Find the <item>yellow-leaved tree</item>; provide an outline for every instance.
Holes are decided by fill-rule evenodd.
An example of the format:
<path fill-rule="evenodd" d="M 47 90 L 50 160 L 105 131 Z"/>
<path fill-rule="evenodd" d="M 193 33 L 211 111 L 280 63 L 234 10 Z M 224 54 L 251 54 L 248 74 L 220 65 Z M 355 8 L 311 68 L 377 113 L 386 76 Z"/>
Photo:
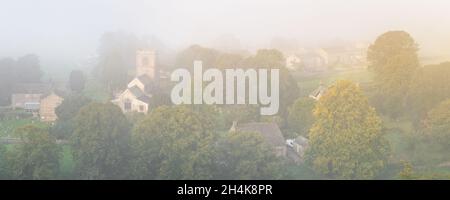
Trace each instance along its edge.
<path fill-rule="evenodd" d="M 417 52 L 419 47 L 409 33 L 402 31 L 389 31 L 379 36 L 374 43 L 368 48 L 367 57 L 369 64 L 369 69 L 374 72 L 375 96 L 376 104 L 380 111 L 395 118 L 399 117 L 403 112 L 405 100 L 405 95 L 411 83 L 413 75 L 420 65 Z"/>
<path fill-rule="evenodd" d="M 386 164 L 390 149 L 388 142 L 383 137 L 381 120 L 377 115 L 374 108 L 369 105 L 367 98 L 362 92 L 358 85 L 350 81 L 341 80 L 334 85 L 330 87 L 317 103 L 314 112 L 316 120 L 309 133 L 310 141 L 310 146 L 306 153 L 306 161 L 314 170 L 328 178 L 347 179 L 369 179 L 374 178 L 377 174 Z"/>

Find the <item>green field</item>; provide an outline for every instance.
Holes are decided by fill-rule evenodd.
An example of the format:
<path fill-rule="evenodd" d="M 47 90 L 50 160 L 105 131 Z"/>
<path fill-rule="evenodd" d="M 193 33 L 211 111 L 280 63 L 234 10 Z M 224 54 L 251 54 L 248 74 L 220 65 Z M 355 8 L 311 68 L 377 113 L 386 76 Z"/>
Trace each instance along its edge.
<path fill-rule="evenodd" d="M 301 92 L 301 96 L 308 96 L 310 92 L 318 88 L 321 83 L 326 86 L 331 85 L 336 81 L 344 79 L 345 80 L 351 80 L 357 83 L 362 84 L 366 84 L 371 82 L 372 76 L 370 72 L 366 69 L 353 69 L 355 70 L 344 71 L 333 73 L 320 74 L 314 75 L 294 74 L 294 78 L 298 81 L 298 85 Z"/>
<path fill-rule="evenodd" d="M 62 151 L 60 159 L 60 178 L 63 179 L 73 179 L 73 175 L 74 163 L 73 159 L 70 145 L 62 145 Z"/>
<path fill-rule="evenodd" d="M 0 137 L 13 136 L 14 132 L 15 129 L 21 126 L 23 126 L 29 124 L 33 124 L 38 126 L 44 128 L 48 126 L 48 124 L 40 122 L 38 119 L 34 118 L 27 118 L 27 119 L 7 120 L 0 120 Z"/>

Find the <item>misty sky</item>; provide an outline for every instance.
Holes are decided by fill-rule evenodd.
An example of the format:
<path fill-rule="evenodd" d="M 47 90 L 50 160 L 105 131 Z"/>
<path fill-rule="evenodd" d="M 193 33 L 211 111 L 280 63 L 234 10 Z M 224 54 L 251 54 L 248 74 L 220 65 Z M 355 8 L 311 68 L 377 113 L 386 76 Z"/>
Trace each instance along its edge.
<path fill-rule="evenodd" d="M 450 1 L 444 0 L 302 0 L 226 0 L 219 1 L 209 0 L 99 0 L 1 0 L 0 9 L 0 57 L 11 56 L 15 57 L 29 53 L 37 53 L 44 62 L 69 59 L 71 62 L 85 58 L 90 55 L 95 54 L 99 39 L 103 32 L 120 30 L 142 35 L 154 35 L 168 45 L 175 48 L 194 43 L 205 44 L 224 34 L 230 34 L 240 39 L 244 47 L 265 47 L 273 37 L 295 38 L 301 42 L 319 42 L 335 39 L 373 41 L 377 35 L 388 30 L 405 30 L 411 33 L 424 50 L 435 53 L 449 54 L 450 45 Z"/>

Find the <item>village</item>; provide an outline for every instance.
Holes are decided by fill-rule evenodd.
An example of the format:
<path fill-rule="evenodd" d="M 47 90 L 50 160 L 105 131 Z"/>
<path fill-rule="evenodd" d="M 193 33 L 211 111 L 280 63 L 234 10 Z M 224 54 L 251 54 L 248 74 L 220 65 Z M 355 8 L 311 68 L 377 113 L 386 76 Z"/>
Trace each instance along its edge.
<path fill-rule="evenodd" d="M 18 73 L 12 73 L 2 92 L 3 104 L 0 108 L 0 144 L 7 154 L 14 155 L 17 148 L 28 145 L 30 135 L 37 134 L 56 148 L 49 154 L 54 156 L 55 169 L 45 177 L 51 179 L 113 179 L 117 178 L 148 179 L 330 179 L 338 178 L 363 179 L 400 179 L 418 176 L 428 177 L 426 169 L 416 174 L 409 171 L 413 164 L 432 171 L 448 170 L 447 156 L 440 148 L 428 148 L 429 144 L 414 140 L 407 134 L 415 134 L 414 119 L 405 111 L 394 111 L 393 107 L 386 109 L 373 72 L 368 67 L 374 63 L 367 60 L 375 44 L 355 43 L 333 48 L 259 49 L 250 54 L 229 53 L 195 44 L 175 53 L 170 61 L 155 48 L 135 46 L 122 55 L 115 54 L 124 49 L 107 49 L 97 56 L 91 71 L 73 70 L 63 79 L 34 77 L 14 78 Z M 364 147 L 377 149 L 374 162 L 384 165 L 373 165 L 371 173 L 330 174 L 329 169 L 320 159 L 345 159 L 337 151 L 323 152 L 337 147 L 320 147 L 326 144 L 317 141 L 329 139 L 322 135 L 335 120 L 343 120 L 334 128 L 372 126 L 355 132 L 344 128 L 343 132 L 362 134 L 370 130 L 378 145 Z M 227 89 L 221 85 L 228 77 L 203 77 L 198 74 L 198 66 L 206 72 L 212 71 L 224 73 L 231 69 L 240 69 L 241 75 L 234 73 L 238 85 L 226 83 Z M 7 67 L 13 63 L 28 70 L 39 70 L 39 63 L 35 56 L 28 55 L 11 61 L 7 60 L 0 62 L 0 66 Z M 96 166 L 88 159 L 96 159 L 92 151 L 107 156 L 114 152 L 118 163 L 124 168 L 110 168 L 117 164 L 105 162 L 103 167 Z M 279 72 L 263 84 L 249 73 L 253 69 Z M 423 148 L 439 156 L 432 158 L 411 154 Z M 338 147 L 357 154 L 350 146 L 343 145 L 350 139 L 334 138 L 344 144 Z M 256 98 L 255 92 L 265 85 L 270 93 Z M 404 32 L 386 32 L 393 37 L 410 37 Z M 176 70 L 188 73 L 189 77 L 173 77 Z M 92 174 L 82 169 L 85 165 L 100 171 Z M 276 112 L 263 112 L 266 106 L 275 107 Z M 197 161 L 208 173 L 196 171 Z M 411 151 L 405 141 L 415 144 L 417 149 Z M 4 171 L 12 170 L 9 165 L 0 164 Z M 229 90 L 238 93 L 230 98 L 226 96 Z M 425 69 L 447 67 L 445 63 Z M 13 163 L 21 157 L 9 156 Z M 199 159 L 194 163 L 183 158 Z M 139 159 L 129 161 L 130 154 Z M 131 173 L 118 173 L 132 168 Z M 414 91 L 407 95 L 423 95 Z M 372 122 L 361 121 L 355 115 Z M 101 40 L 114 44 L 115 40 Z M 394 151 L 390 152 L 390 145 L 394 145 Z M 433 176 L 446 177 L 445 173 Z M 25 180 L 33 178 L 24 175 Z M 410 161 L 402 161 L 406 156 Z M 408 105 L 416 102 L 409 100 Z M 183 166 L 174 163 L 183 162 Z M 156 164 L 148 165 L 150 161 Z"/>
<path fill-rule="evenodd" d="M 156 52 L 152 50 L 140 50 L 136 52 L 136 62 L 135 77 L 126 85 L 126 89 L 121 92 L 114 93 L 114 99 L 109 101 L 119 107 L 123 113 L 140 113 L 147 114 L 151 112 L 152 102 L 155 93 L 161 94 L 160 88 L 161 82 L 168 82 L 167 77 L 160 77 L 161 72 L 156 65 Z M 62 91 L 57 89 L 50 84 L 38 83 L 34 84 L 21 84 L 14 86 L 13 92 L 11 98 L 11 106 L 12 110 L 27 112 L 33 121 L 39 121 L 52 127 L 57 120 L 56 111 L 70 91 Z M 282 157 L 289 157 L 296 162 L 301 162 L 304 153 L 307 147 L 307 139 L 302 136 L 292 139 L 285 139 L 279 127 L 276 123 L 268 123 L 258 122 L 242 123 L 234 121 L 229 130 L 233 132 L 237 131 L 254 132 L 261 134 L 268 144 L 272 146 L 276 155 Z M 311 93 L 308 97 L 317 101 L 326 89 L 322 86 Z M 20 138 L 15 138 L 8 134 L 7 137 L 0 138 L 0 142 L 11 143 L 20 142 Z M 237 95 L 238 102 L 242 96 Z M 252 99 L 250 96 L 246 99 Z M 61 144 L 66 141 L 60 141 Z"/>

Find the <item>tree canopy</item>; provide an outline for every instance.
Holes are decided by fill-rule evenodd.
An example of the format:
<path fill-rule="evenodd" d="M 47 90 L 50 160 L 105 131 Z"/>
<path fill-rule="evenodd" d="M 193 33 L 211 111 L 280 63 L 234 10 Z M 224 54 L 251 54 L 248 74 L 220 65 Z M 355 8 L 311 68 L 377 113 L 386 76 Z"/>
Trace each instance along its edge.
<path fill-rule="evenodd" d="M 316 120 L 309 134 L 310 143 L 306 153 L 306 161 L 319 173 L 332 178 L 353 179 L 367 179 L 375 177 L 380 170 L 386 165 L 390 149 L 388 143 L 383 137 L 381 130 L 382 127 L 381 122 L 374 109 L 369 104 L 367 99 L 357 85 L 349 81 L 338 81 L 335 85 L 331 86 L 318 102 L 314 110 L 314 115 Z"/>
<path fill-rule="evenodd" d="M 283 177 L 283 161 L 275 155 L 272 148 L 266 143 L 261 134 L 252 132 L 228 132 L 220 142 L 217 160 L 218 164 L 218 179 L 225 179 L 249 180 L 254 179 L 279 179 Z"/>
<path fill-rule="evenodd" d="M 429 65 L 418 69 L 413 76 L 413 80 L 410 85 L 407 95 L 407 106 L 412 118 L 417 124 L 426 117 L 427 112 L 443 101 L 450 98 L 450 61 L 445 63 L 434 65 Z"/>
<path fill-rule="evenodd" d="M 370 46 L 367 54 L 367 58 L 369 63 L 369 69 L 373 71 L 375 75 L 374 79 L 376 87 L 376 91 L 377 95 L 380 100 L 378 103 L 382 111 L 396 118 L 401 112 L 404 107 L 405 98 L 405 94 L 408 90 L 410 82 L 415 71 L 419 66 L 419 61 L 417 53 L 418 47 L 414 40 L 407 32 L 401 31 L 391 31 L 381 35 L 376 39 L 375 43 Z"/>
<path fill-rule="evenodd" d="M 27 125 L 16 129 L 15 134 L 20 137 L 21 142 L 14 145 L 12 150 L 8 154 L 8 161 L 11 166 L 9 167 L 12 171 L 12 176 L 16 179 L 53 179 L 57 178 L 59 167 L 59 160 L 60 150 L 56 143 L 56 139 L 50 136 L 47 130 L 31 125 Z"/>
<path fill-rule="evenodd" d="M 312 99 L 308 97 L 304 97 L 296 100 L 293 105 L 291 105 L 288 111 L 288 127 L 293 131 L 303 136 L 307 136 L 309 132 L 309 130 L 314 122 L 313 109 L 314 109 L 315 101 Z"/>
<path fill-rule="evenodd" d="M 28 83 L 37 83 L 41 82 L 42 72 L 40 68 L 40 64 L 38 56 L 31 54 L 20 57 L 21 58 L 16 59 L 8 58 L 0 59 L 0 105 L 10 105 L 12 90 L 15 84 Z"/>
<path fill-rule="evenodd" d="M 426 133 L 432 137 L 436 143 L 447 149 L 450 149 L 450 99 L 440 103 L 436 107 L 429 111 L 428 116 L 425 122 Z"/>
<path fill-rule="evenodd" d="M 86 79 L 83 72 L 80 70 L 74 70 L 70 73 L 69 82 L 69 87 L 73 92 L 77 92 L 79 93 L 83 91 L 85 86 L 85 83 Z"/>
<path fill-rule="evenodd" d="M 75 119 L 75 128 L 71 140 L 73 155 L 74 160 L 76 164 L 76 173 L 80 179 L 118 179 L 127 177 L 128 170 L 127 170 L 130 153 L 130 142 L 131 138 L 130 131 L 130 125 L 120 109 L 120 108 L 110 103 L 103 104 L 101 103 L 91 103 L 80 110 Z"/>
<path fill-rule="evenodd" d="M 178 106 L 172 107 L 162 106 L 153 111 L 140 122 L 136 126 L 133 132 L 133 144 L 134 162 L 133 167 L 134 177 L 141 179 L 210 179 L 214 177 L 214 163 L 215 149 L 214 147 L 217 136 L 213 131 L 214 129 L 213 123 L 208 115 L 203 115 L 186 106 Z"/>
<path fill-rule="evenodd" d="M 77 115 L 81 108 L 89 104 L 91 101 L 90 99 L 80 94 L 72 94 L 64 99 L 61 104 L 54 110 L 58 118 L 55 125 L 51 127 L 50 131 L 52 135 L 60 139 L 68 139 L 72 134 L 75 128 L 74 119 Z"/>

